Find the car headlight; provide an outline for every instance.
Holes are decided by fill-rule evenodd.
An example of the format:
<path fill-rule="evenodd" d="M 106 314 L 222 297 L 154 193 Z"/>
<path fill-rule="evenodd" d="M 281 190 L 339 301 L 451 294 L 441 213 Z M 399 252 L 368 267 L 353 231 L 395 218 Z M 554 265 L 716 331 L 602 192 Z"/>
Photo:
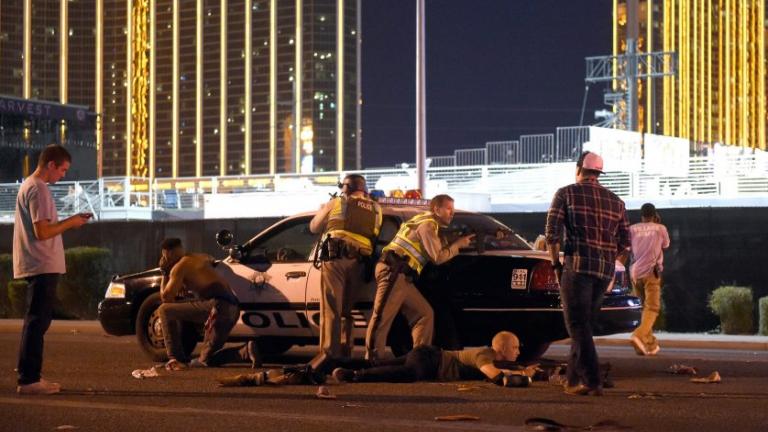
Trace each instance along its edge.
<path fill-rule="evenodd" d="M 111 282 L 109 285 L 104 298 L 125 298 L 125 284 L 118 282 Z"/>

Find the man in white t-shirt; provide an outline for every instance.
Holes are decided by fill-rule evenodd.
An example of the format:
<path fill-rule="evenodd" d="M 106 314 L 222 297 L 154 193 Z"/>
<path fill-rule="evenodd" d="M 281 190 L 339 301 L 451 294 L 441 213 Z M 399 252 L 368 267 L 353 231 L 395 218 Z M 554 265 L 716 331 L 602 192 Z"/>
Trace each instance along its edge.
<path fill-rule="evenodd" d="M 656 355 L 660 349 L 658 342 L 653 334 L 652 329 L 660 311 L 661 285 L 661 274 L 663 270 L 663 250 L 669 247 L 670 241 L 666 227 L 660 223 L 655 206 L 649 202 L 641 207 L 641 222 L 630 226 L 631 249 L 634 259 L 630 271 L 633 286 L 634 294 L 643 300 L 643 310 L 641 322 L 637 329 L 632 333 L 630 340 L 638 355 Z"/>
<path fill-rule="evenodd" d="M 17 393 L 22 394 L 52 394 L 60 392 L 60 385 L 41 378 L 43 355 L 44 335 L 51 323 L 59 275 L 66 272 L 64 253 L 61 234 L 69 229 L 82 227 L 92 215 L 88 213 L 77 214 L 59 222 L 56 206 L 48 186 L 63 178 L 70 166 L 71 156 L 63 146 L 49 145 L 41 153 L 36 170 L 22 184 L 17 195 L 13 243 L 13 268 L 14 278 L 24 278 L 28 282 L 27 293 L 27 309 L 24 319 L 17 367 L 18 373 Z"/>

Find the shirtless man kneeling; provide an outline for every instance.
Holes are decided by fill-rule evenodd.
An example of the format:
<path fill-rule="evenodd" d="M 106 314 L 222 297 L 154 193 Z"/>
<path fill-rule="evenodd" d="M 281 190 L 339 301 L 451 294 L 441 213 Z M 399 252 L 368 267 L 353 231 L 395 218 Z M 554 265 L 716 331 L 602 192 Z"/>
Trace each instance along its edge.
<path fill-rule="evenodd" d="M 174 371 L 186 369 L 190 364 L 181 342 L 181 322 L 205 323 L 205 334 L 199 358 L 192 361 L 191 365 L 201 367 L 216 366 L 235 361 L 249 361 L 253 367 L 260 366 L 256 345 L 253 341 L 238 349 L 222 349 L 239 317 L 239 305 L 227 282 L 214 270 L 215 261 L 211 256 L 204 254 L 186 254 L 179 238 L 164 239 L 161 245 L 161 256 L 159 265 L 163 273 L 160 294 L 162 303 L 158 309 L 163 328 L 164 340 L 169 360 L 166 364 L 166 369 Z M 194 299 L 181 298 L 185 292 L 194 294 Z"/>

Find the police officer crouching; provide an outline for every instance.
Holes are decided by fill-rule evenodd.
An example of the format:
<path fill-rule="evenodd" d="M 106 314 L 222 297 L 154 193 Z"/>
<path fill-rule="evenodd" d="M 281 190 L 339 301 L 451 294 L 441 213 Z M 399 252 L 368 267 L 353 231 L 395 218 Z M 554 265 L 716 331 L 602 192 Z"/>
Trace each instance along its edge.
<path fill-rule="evenodd" d="M 310 223 L 310 231 L 314 233 L 323 233 L 320 253 L 321 269 L 321 290 L 320 341 L 319 354 L 308 364 L 314 372 L 320 374 L 328 373 L 334 368 L 333 361 L 349 356 L 353 344 L 351 310 L 354 289 L 363 285 L 366 258 L 372 255 L 382 222 L 382 212 L 379 205 L 368 197 L 365 177 L 357 174 L 349 174 L 339 185 L 342 194 L 333 198 L 319 210 Z M 342 347 L 342 331 L 346 345 Z"/>
<path fill-rule="evenodd" d="M 450 225 L 454 215 L 454 200 L 450 196 L 442 194 L 434 197 L 430 202 L 430 210 L 415 216 L 400 225 L 400 229 L 392 240 L 383 250 L 383 254 L 375 269 L 375 275 L 377 286 L 372 315 L 366 334 L 366 359 L 374 363 L 380 361 L 385 350 L 386 341 L 393 321 L 401 310 L 409 323 L 414 347 L 421 345 L 431 345 L 433 336 L 434 314 L 431 306 L 419 291 L 414 282 L 425 266 L 430 262 L 439 265 L 448 261 L 458 254 L 460 249 L 469 246 L 475 235 L 471 234 L 460 237 L 450 244 L 444 243 L 438 233 L 440 227 Z"/>

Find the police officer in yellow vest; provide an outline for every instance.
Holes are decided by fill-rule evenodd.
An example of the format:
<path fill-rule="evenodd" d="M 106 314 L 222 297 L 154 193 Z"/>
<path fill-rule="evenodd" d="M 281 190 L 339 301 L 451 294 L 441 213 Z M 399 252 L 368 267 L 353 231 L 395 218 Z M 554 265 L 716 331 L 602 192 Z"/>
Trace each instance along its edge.
<path fill-rule="evenodd" d="M 323 232 L 323 245 L 320 256 L 322 262 L 321 280 L 320 353 L 310 364 L 316 370 L 332 367 L 328 362 L 336 360 L 347 355 L 353 344 L 351 337 L 352 327 L 351 310 L 354 288 L 363 285 L 365 264 L 364 259 L 371 256 L 375 246 L 374 241 L 378 237 L 382 221 L 382 212 L 379 205 L 368 197 L 365 178 L 355 173 L 346 176 L 340 185 L 341 195 L 332 199 L 320 209 L 310 222 L 310 231 L 314 233 Z M 347 345 L 346 350 L 341 346 L 342 332 Z"/>
<path fill-rule="evenodd" d="M 430 345 L 432 341 L 434 318 L 432 308 L 415 286 L 414 281 L 428 262 L 439 264 L 446 262 L 458 254 L 460 248 L 468 247 L 475 234 L 460 237 L 450 245 L 444 245 L 438 234 L 439 227 L 450 225 L 454 214 L 454 201 L 449 195 L 437 195 L 430 201 L 430 211 L 418 215 L 403 223 L 393 240 L 384 248 L 381 260 L 376 265 L 375 274 L 377 285 L 372 317 L 366 334 L 366 358 L 374 362 L 380 359 L 385 349 L 387 337 L 394 318 L 401 309 L 410 325 L 414 347 L 421 345 Z"/>

